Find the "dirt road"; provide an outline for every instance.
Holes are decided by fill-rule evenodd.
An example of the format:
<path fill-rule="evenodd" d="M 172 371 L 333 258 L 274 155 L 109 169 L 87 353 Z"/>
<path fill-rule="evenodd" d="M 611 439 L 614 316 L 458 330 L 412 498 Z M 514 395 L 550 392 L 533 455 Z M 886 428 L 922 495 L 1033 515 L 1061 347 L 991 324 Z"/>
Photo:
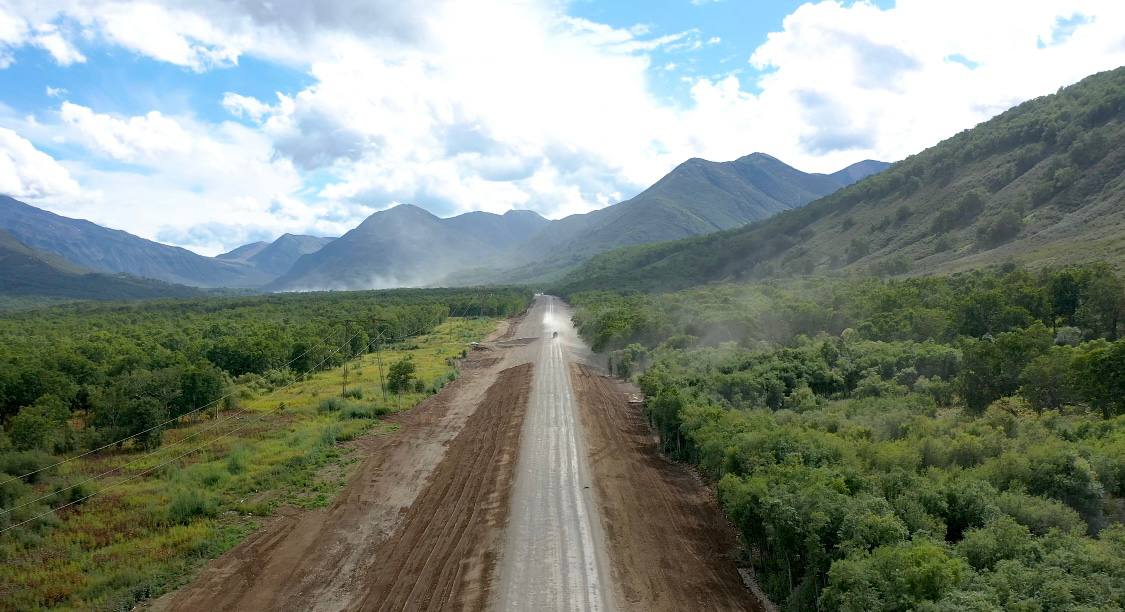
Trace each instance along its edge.
<path fill-rule="evenodd" d="M 569 371 L 570 347 L 581 347 L 567 311 L 556 298 L 543 297 L 535 313 L 524 320 L 525 329 L 538 321 L 540 338 L 531 400 L 523 434 L 501 569 L 497 608 L 507 610 L 606 610 L 616 603 L 615 593 L 608 593 L 606 546 L 591 491 L 591 479 Z"/>
<path fill-rule="evenodd" d="M 462 361 L 462 377 L 410 412 L 394 416 L 399 431 L 358 440 L 360 464 L 336 502 L 325 510 L 285 512 L 238 546 L 211 563 L 192 584 L 153 603 L 154 609 L 219 611 L 226 610 L 614 610 L 751 609 L 728 553 L 732 539 L 705 488 L 685 471 L 660 457 L 643 422 L 610 381 L 584 365 L 592 356 L 575 334 L 566 304 L 543 295 L 526 314 Z"/>

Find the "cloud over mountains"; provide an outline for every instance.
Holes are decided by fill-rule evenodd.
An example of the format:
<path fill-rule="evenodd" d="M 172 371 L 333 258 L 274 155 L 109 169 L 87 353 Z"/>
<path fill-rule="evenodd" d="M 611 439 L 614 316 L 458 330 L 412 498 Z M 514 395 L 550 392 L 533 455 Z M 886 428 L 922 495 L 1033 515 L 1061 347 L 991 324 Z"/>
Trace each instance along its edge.
<path fill-rule="evenodd" d="M 307 74 L 307 84 L 268 95 L 269 83 L 220 92 L 204 108 L 192 105 L 127 114 L 65 97 L 28 117 L 0 108 L 0 126 L 14 133 L 0 140 L 0 185 L 15 185 L 47 207 L 129 229 L 144 236 L 181 235 L 190 247 L 214 254 L 266 231 L 332 233 L 393 202 L 415 203 L 443 216 L 471 210 L 501 212 L 518 206 L 554 217 L 604 206 L 633 195 L 685 158 L 733 159 L 748 150 L 764 150 L 811 170 L 833 169 L 858 158 L 898 159 L 972 125 L 1019 101 L 1047 93 L 1096 71 L 1125 64 L 1125 11 L 1119 2 L 925 2 L 905 0 L 886 10 L 861 2 L 804 4 L 786 18 L 765 41 L 744 41 L 741 58 L 724 73 L 681 75 L 682 97 L 669 96 L 655 85 L 651 75 L 677 62 L 655 62 L 657 52 L 685 58 L 717 40 L 688 22 L 676 31 L 652 31 L 639 13 L 636 27 L 615 27 L 572 15 L 566 3 L 289 1 L 164 2 L 8 1 L 0 11 L 0 62 L 14 63 L 21 48 L 43 48 L 65 70 L 98 70 L 104 48 L 183 68 L 183 87 L 191 88 L 196 74 L 232 69 L 252 57 Z M 50 176 L 41 173 L 50 166 L 21 145 L 58 163 Z M 206 223 L 208 232 L 188 231 Z"/>

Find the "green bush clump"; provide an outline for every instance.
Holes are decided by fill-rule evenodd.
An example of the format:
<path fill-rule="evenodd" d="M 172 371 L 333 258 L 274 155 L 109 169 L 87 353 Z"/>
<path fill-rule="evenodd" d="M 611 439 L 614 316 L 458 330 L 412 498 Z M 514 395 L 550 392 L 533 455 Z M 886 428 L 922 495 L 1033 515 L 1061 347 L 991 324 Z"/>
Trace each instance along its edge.
<path fill-rule="evenodd" d="M 214 517 L 218 511 L 218 503 L 213 497 L 196 488 L 186 487 L 176 490 L 173 494 L 167 508 L 167 521 L 172 524 L 187 524 L 198 518 Z"/>

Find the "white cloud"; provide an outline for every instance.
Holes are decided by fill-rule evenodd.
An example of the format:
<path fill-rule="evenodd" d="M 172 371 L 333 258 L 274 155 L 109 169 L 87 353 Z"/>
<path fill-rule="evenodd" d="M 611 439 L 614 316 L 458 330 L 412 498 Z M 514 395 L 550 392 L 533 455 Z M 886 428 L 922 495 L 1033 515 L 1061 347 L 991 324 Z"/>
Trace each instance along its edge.
<path fill-rule="evenodd" d="M 0 67 L 6 50 L 30 42 L 38 24 L 71 23 L 97 40 L 199 72 L 236 63 L 244 54 L 284 62 L 307 71 L 313 84 L 263 101 L 232 90 L 220 101 L 230 114 L 248 122 L 213 123 L 155 113 L 123 118 L 64 103 L 58 133 L 44 132 L 34 142 L 63 137 L 107 158 L 145 167 L 144 174 L 98 169 L 91 162 L 71 165 L 74 177 L 126 212 L 101 212 L 128 229 L 151 236 L 162 232 L 214 251 L 223 226 L 247 236 L 264 228 L 343 230 L 368 211 L 398 202 L 419 203 L 439 214 L 522 207 L 557 216 L 610 204 L 653 182 L 679 162 L 693 156 L 722 160 L 764 150 L 804 170 L 829 171 L 866 157 L 897 160 L 1030 97 L 1045 94 L 1093 72 L 1125 64 L 1125 4 L 1115 0 L 900 1 L 885 11 L 864 2 L 801 5 L 758 49 L 744 49 L 745 68 L 710 77 L 685 77 L 690 103 L 675 103 L 654 92 L 653 75 L 697 64 L 688 53 L 721 40 L 702 31 L 655 32 L 647 25 L 618 28 L 566 15 L 566 3 L 492 1 L 405 3 L 388 0 L 162 1 L 8 0 L 17 9 L 0 15 Z M 75 27 L 52 31 L 67 41 Z"/>
<path fill-rule="evenodd" d="M 85 57 L 70 41 L 63 37 L 57 26 L 50 24 L 42 24 L 36 28 L 36 32 L 32 38 L 33 44 L 46 50 L 60 66 L 66 66 L 76 63 L 82 63 L 86 61 Z"/>
<path fill-rule="evenodd" d="M 170 116 L 156 113 L 134 116 L 111 115 L 65 101 L 48 122 L 0 115 L 0 124 L 7 123 L 33 141 L 52 142 L 72 158 L 65 163 L 74 190 L 21 189 L 23 196 L 41 198 L 34 203 L 58 213 L 129 231 L 144 237 L 165 241 L 208 254 L 216 254 L 245 241 L 276 237 L 279 233 L 312 231 L 326 235 L 342 233 L 364 214 L 362 209 L 328 202 L 310 204 L 300 197 L 304 186 L 300 175 L 290 160 L 276 156 L 271 140 L 258 130 L 235 122 L 206 123 L 189 116 Z M 0 161 L 0 186 L 8 182 Z M 75 183 L 83 186 L 80 194 Z"/>
<path fill-rule="evenodd" d="M 50 86 L 47 86 L 45 90 L 45 95 L 49 97 L 56 98 L 60 98 L 65 96 L 69 93 L 67 89 L 63 88 L 58 88 Z"/>
<path fill-rule="evenodd" d="M 0 127 L 0 193 L 18 198 L 37 199 L 54 196 L 61 197 L 72 197 L 79 194 L 79 187 L 67 170 L 49 155 L 40 151 L 29 141 L 23 138 L 11 129 Z"/>
<path fill-rule="evenodd" d="M 232 114 L 238 117 L 244 117 L 256 122 L 262 121 L 263 117 L 272 112 L 272 107 L 268 104 L 251 97 L 244 96 L 231 92 L 227 92 L 222 99 L 222 106 Z"/>
<path fill-rule="evenodd" d="M 63 121 L 75 128 L 77 133 L 86 146 L 96 152 L 120 161 L 134 162 L 169 153 L 186 153 L 192 148 L 192 137 L 178 122 L 154 110 L 145 115 L 123 119 L 106 114 L 95 113 L 92 109 L 66 101 L 61 104 L 60 115 Z"/>

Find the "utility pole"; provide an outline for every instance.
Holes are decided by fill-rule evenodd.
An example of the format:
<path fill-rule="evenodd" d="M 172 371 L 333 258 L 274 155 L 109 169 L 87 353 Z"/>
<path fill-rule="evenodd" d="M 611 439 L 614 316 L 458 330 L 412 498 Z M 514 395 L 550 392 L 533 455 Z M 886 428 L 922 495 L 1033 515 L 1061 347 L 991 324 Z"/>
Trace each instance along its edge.
<path fill-rule="evenodd" d="M 345 329 L 344 334 L 346 347 L 346 351 L 344 358 L 341 397 L 345 397 L 346 395 L 348 374 L 348 365 L 351 355 L 351 349 L 350 320 L 344 320 Z"/>
<path fill-rule="evenodd" d="M 387 394 L 384 380 L 383 367 L 381 356 L 382 338 L 382 332 L 378 330 L 376 338 L 376 357 L 379 375 L 380 386 L 384 403 L 387 403 Z"/>

